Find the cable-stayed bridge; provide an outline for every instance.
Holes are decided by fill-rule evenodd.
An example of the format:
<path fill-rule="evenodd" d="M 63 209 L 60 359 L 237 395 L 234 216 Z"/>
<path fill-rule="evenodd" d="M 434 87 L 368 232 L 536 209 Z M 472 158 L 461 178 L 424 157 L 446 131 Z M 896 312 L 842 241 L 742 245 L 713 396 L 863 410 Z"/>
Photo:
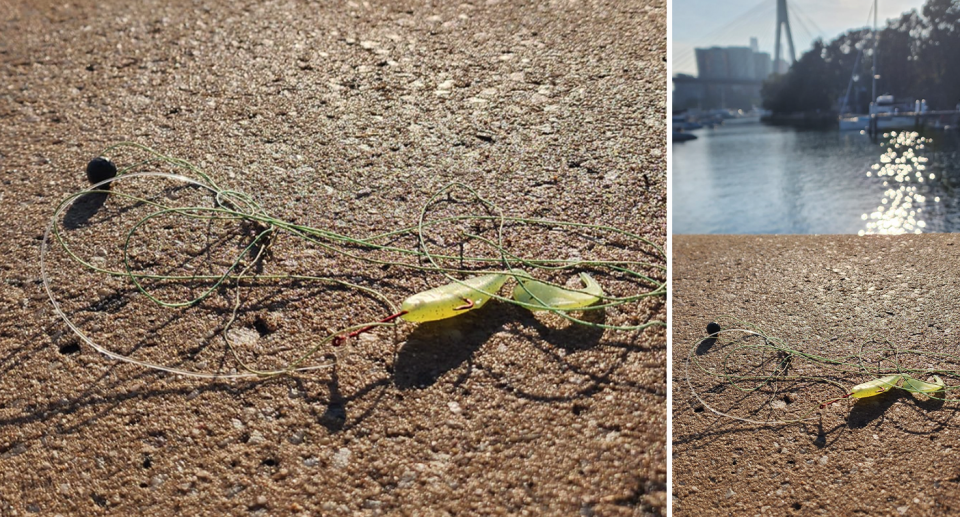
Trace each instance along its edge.
<path fill-rule="evenodd" d="M 817 24 L 796 5 L 785 0 L 764 0 L 726 25 L 702 38 L 703 45 L 698 45 L 693 54 L 682 56 L 675 62 L 674 69 L 691 69 L 695 63 L 699 74 L 695 76 L 680 74 L 673 78 L 675 88 L 674 105 L 678 108 L 704 107 L 749 108 L 759 100 L 760 90 L 764 80 L 773 72 L 784 73 L 796 60 L 796 48 L 794 44 L 791 19 L 813 40 L 813 33 L 824 34 Z M 745 25 L 754 25 L 765 20 L 775 21 L 774 55 L 761 52 L 756 38 L 751 38 L 751 47 L 709 47 L 710 42 L 725 39 L 734 34 L 741 34 Z"/>

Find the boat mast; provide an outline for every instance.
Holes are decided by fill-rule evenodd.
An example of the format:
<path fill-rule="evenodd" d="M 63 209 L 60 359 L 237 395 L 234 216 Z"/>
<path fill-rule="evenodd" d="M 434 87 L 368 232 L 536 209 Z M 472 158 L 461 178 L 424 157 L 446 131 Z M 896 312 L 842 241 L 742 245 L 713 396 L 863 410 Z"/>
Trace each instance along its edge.
<path fill-rule="evenodd" d="M 874 46 L 872 72 L 873 77 L 872 84 L 872 94 L 871 103 L 876 102 L 877 96 L 877 59 L 878 50 L 877 29 L 877 0 L 874 1 L 874 17 L 873 38 Z"/>

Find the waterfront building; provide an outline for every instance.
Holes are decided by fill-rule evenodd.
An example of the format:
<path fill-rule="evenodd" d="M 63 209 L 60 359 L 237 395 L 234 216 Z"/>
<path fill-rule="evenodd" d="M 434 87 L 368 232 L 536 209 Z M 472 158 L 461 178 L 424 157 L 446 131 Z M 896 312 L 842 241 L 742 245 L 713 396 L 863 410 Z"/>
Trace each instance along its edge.
<path fill-rule="evenodd" d="M 674 111 L 692 108 L 711 109 L 715 108 L 748 110 L 760 103 L 760 90 L 763 82 L 771 73 L 773 68 L 770 54 L 759 52 L 756 38 L 751 38 L 750 47 L 715 47 L 695 49 L 695 54 L 698 74 L 696 78 L 682 73 L 674 77 Z"/>

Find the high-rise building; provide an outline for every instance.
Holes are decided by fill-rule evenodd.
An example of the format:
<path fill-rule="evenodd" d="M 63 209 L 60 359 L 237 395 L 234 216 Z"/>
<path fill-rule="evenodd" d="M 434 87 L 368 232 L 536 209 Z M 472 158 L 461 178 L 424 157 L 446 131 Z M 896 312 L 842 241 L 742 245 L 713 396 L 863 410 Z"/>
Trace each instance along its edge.
<path fill-rule="evenodd" d="M 765 80 L 772 72 L 772 62 L 770 54 L 768 53 L 755 52 L 753 56 L 754 60 L 754 78 L 760 80 Z"/>
<path fill-rule="evenodd" d="M 726 47 L 725 51 L 727 55 L 727 60 L 728 78 L 733 79 L 756 79 L 754 53 L 749 47 Z"/>
<path fill-rule="evenodd" d="M 750 47 L 715 47 L 695 49 L 698 74 L 697 78 L 679 75 L 674 79 L 674 105 L 681 109 L 696 107 L 704 109 L 719 108 L 749 109 L 760 103 L 760 95 L 761 81 L 766 80 L 773 70 L 773 64 L 769 53 L 760 53 L 757 38 L 750 38 Z"/>
<path fill-rule="evenodd" d="M 698 78 L 703 79 L 724 79 L 728 78 L 727 56 L 724 48 L 717 47 L 710 48 L 699 48 L 695 50 L 698 72 Z"/>
<path fill-rule="evenodd" d="M 770 54 L 757 52 L 753 48 L 757 45 L 756 38 L 751 38 L 751 47 L 716 47 L 695 49 L 699 79 L 748 79 L 765 80 L 771 72 Z"/>

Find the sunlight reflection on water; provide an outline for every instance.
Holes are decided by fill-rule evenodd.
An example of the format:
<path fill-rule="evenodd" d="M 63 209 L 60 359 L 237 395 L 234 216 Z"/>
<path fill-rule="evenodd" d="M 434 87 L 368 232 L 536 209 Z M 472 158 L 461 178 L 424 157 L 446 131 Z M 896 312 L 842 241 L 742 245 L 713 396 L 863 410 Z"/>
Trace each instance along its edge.
<path fill-rule="evenodd" d="M 867 178 L 875 175 L 883 180 L 881 186 L 888 187 L 883 193 L 881 204 L 870 214 L 865 213 L 860 217 L 866 222 L 865 229 L 858 231 L 859 235 L 877 234 L 896 235 L 908 233 L 920 234 L 926 226 L 925 220 L 921 218 L 926 197 L 918 192 L 917 184 L 923 183 L 926 176 L 929 181 L 937 178 L 935 174 L 926 172 L 927 157 L 918 155 L 931 140 L 921 136 L 916 132 L 894 132 L 882 134 L 887 143 L 886 152 L 880 155 L 879 163 L 872 165 L 871 170 L 866 172 Z M 940 198 L 935 197 L 934 202 L 939 204 Z"/>

